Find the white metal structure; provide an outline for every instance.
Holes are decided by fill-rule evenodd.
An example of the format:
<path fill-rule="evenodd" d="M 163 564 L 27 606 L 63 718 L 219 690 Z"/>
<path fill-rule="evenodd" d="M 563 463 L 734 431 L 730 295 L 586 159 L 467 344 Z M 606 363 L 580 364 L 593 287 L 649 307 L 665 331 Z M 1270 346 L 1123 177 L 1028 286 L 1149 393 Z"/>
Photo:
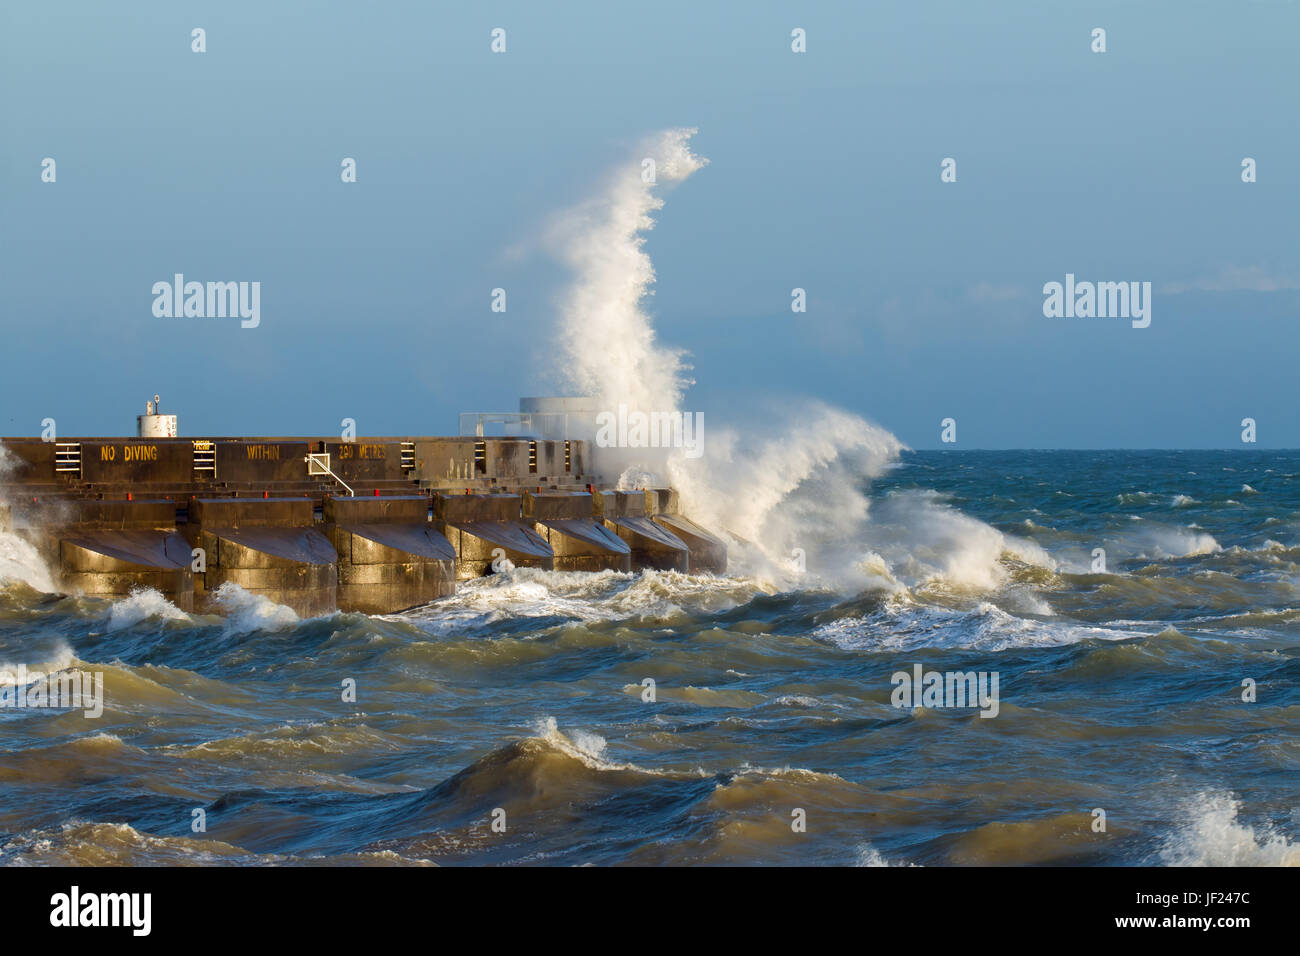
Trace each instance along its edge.
<path fill-rule="evenodd" d="M 355 493 L 352 488 L 330 469 L 330 453 L 309 453 L 304 461 L 308 464 L 308 476 L 322 476 L 327 475 L 332 478 L 345 489 L 350 497 L 355 497 Z"/>
<path fill-rule="evenodd" d="M 164 415 L 160 413 L 160 396 L 155 395 L 153 401 L 146 403 L 146 414 L 137 416 L 137 435 L 141 438 L 176 438 L 178 431 L 177 415 Z"/>

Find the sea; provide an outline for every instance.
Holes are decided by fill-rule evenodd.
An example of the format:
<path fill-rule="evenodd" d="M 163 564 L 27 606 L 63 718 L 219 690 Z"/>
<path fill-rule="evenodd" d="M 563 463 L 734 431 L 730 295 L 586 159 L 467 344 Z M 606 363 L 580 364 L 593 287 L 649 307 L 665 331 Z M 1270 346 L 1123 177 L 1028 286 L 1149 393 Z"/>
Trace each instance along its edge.
<path fill-rule="evenodd" d="M 211 613 L 185 613 L 151 590 L 112 600 L 61 594 L 25 540 L 0 534 L 0 860 L 3 865 L 780 865 L 920 867 L 982 865 L 1295 865 L 1300 862 L 1300 451 L 903 451 L 879 472 L 851 476 L 864 505 L 849 548 L 822 555 L 819 537 L 785 539 L 777 562 L 751 560 L 737 535 L 729 574 L 548 572 L 520 567 L 459 585 L 456 595 L 404 613 L 374 617 L 349 612 L 305 619 L 257 594 L 226 588 Z M 15 706 L 34 672 L 102 674 L 103 710 Z M 984 705 L 956 693 L 968 674 L 986 690 Z"/>

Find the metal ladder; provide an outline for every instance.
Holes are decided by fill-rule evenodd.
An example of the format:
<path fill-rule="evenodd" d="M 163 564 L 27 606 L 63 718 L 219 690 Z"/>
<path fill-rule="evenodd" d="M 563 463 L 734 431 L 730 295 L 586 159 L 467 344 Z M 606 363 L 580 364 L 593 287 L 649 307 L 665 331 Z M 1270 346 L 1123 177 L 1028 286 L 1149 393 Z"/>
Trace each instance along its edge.
<path fill-rule="evenodd" d="M 80 479 L 82 475 L 81 448 L 80 443 L 55 443 L 55 472 L 69 475 Z"/>
<path fill-rule="evenodd" d="M 215 442 L 208 440 L 195 440 L 192 442 L 193 448 L 193 472 L 196 479 L 201 475 L 206 473 L 212 480 L 216 480 L 216 453 Z"/>

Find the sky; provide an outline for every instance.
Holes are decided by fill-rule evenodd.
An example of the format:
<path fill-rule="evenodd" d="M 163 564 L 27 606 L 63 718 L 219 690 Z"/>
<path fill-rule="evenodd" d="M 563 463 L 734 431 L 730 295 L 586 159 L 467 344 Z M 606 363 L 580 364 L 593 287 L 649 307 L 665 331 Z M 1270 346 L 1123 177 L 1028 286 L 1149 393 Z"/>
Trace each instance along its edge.
<path fill-rule="evenodd" d="M 552 3 L 62 2 L 6 0 L 0 25 L 0 434 L 33 435 L 52 417 L 61 436 L 128 434 L 155 392 L 186 435 L 333 434 L 351 417 L 361 435 L 455 434 L 460 411 L 514 411 L 520 396 L 566 393 L 557 306 L 573 276 L 545 242 L 555 216 L 592 196 L 612 166 L 633 161 L 644 137 L 672 127 L 698 128 L 690 147 L 709 164 L 671 189 L 644 244 L 658 278 L 645 305 L 662 343 L 688 351 L 694 381 L 684 407 L 724 423 L 811 398 L 863 415 L 914 448 L 1241 448 L 1242 419 L 1256 420 L 1257 447 L 1299 447 L 1300 213 L 1300 2 L 1194 2 Z M 260 281 L 260 322 L 155 316 L 153 286 L 180 272 L 190 281 Z M 1066 278 L 1152 283 L 1151 321 L 1045 317 L 1043 285 Z M 941 444 L 941 421 L 956 419 L 956 446 Z M 941 160 L 956 159 L 957 182 L 941 182 Z M 343 158 L 356 159 L 357 182 L 341 182 Z M 791 311 L 792 289 L 806 289 L 807 312 Z M 506 289 L 507 311 L 492 312 L 492 289 Z M 206 53 L 191 51 L 193 28 L 206 30 Z M 1106 29 L 1106 53 L 1092 52 L 1094 27 Z M 1255 159 L 1257 182 L 1242 182 L 1244 157 Z M 806 31 L 806 53 L 791 51 L 793 29 Z M 496 27 L 506 30 L 505 53 L 490 50 Z M 55 159 L 55 182 L 41 181 L 45 158 Z"/>

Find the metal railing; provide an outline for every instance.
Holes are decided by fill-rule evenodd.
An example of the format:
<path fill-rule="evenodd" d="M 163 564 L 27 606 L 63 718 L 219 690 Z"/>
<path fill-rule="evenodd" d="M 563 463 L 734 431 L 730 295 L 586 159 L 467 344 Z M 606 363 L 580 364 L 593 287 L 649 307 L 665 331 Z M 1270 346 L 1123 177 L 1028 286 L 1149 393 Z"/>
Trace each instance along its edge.
<path fill-rule="evenodd" d="M 330 469 L 330 453 L 309 453 L 304 460 L 308 466 L 308 476 L 315 476 L 327 475 L 332 478 L 347 491 L 349 497 L 355 497 L 355 493 L 352 488 Z"/>
<path fill-rule="evenodd" d="M 459 435 L 463 437 L 491 437 L 485 430 L 485 426 L 502 426 L 502 437 L 562 438 L 570 436 L 569 414 L 558 412 L 533 413 L 511 412 L 466 412 L 459 415 Z M 583 437 L 574 434 L 574 438 Z"/>

